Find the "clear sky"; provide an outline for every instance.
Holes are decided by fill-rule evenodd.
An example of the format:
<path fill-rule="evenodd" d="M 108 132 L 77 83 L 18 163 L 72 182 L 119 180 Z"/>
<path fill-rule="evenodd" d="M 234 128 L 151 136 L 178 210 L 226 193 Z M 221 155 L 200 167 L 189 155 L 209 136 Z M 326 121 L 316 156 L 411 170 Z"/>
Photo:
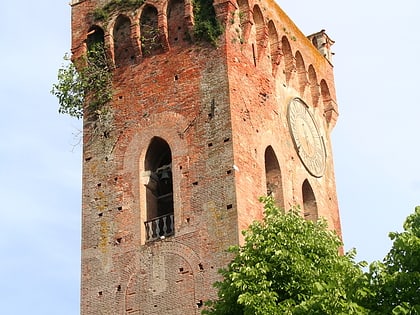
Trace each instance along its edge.
<path fill-rule="evenodd" d="M 70 8 L 67 0 L 4 1 L 0 3 L 0 136 L 0 194 L 1 198 L 0 239 L 0 302 L 2 314 L 67 315 L 79 313 L 81 173 L 81 148 L 78 141 L 81 122 L 57 113 L 58 102 L 49 92 L 63 61 L 62 57 L 70 48 Z M 419 90 L 420 0 L 389 1 L 278 0 L 279 4 L 307 36 L 324 28 L 336 43 L 333 47 L 336 83 L 340 116 L 332 137 L 345 249 L 357 248 L 359 260 L 371 261 L 384 258 L 391 244 L 387 236 L 388 232 L 400 230 L 404 220 L 420 202 L 420 143 L 419 139 L 420 117 L 420 105 L 416 95 Z"/>

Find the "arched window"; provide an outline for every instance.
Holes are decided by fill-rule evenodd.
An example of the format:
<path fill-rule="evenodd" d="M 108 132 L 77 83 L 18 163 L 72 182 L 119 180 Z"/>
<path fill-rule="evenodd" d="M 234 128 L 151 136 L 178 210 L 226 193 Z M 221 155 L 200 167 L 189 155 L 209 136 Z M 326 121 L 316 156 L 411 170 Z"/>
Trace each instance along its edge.
<path fill-rule="evenodd" d="M 147 222 L 145 222 L 146 236 L 146 241 L 151 241 L 174 234 L 174 215 L 173 194 L 172 171 L 172 159 L 170 147 L 166 141 L 158 137 L 154 137 L 151 141 L 147 151 L 144 166 L 149 177 L 146 186 Z"/>
<path fill-rule="evenodd" d="M 280 167 L 277 158 L 273 149 L 270 145 L 265 151 L 265 165 L 266 181 L 267 195 L 273 197 L 277 206 L 284 209 L 284 200 L 282 186 L 282 180 Z"/>
<path fill-rule="evenodd" d="M 140 19 L 140 30 L 142 55 L 145 56 L 151 55 L 162 52 L 162 47 L 158 25 L 158 12 L 156 8 L 152 6 L 148 5 L 143 10 Z"/>
<path fill-rule="evenodd" d="M 96 45 L 101 45 L 103 48 L 104 44 L 104 32 L 101 27 L 94 25 L 96 26 L 91 27 L 89 30 L 86 42 L 88 51 L 89 51 L 95 48 Z"/>
<path fill-rule="evenodd" d="M 269 46 L 272 69 L 273 74 L 275 74 L 275 71 L 277 66 L 279 62 L 279 54 L 280 56 L 279 47 L 279 43 L 278 34 L 274 23 L 271 19 L 268 24 L 268 34 Z"/>
<path fill-rule="evenodd" d="M 308 84 L 308 82 L 306 70 L 303 58 L 300 52 L 298 50 L 295 55 L 296 64 L 296 68 L 298 77 L 299 87 L 299 91 L 301 96 L 304 97 L 305 90 Z"/>
<path fill-rule="evenodd" d="M 310 184 L 308 180 L 306 178 L 302 186 L 303 207 L 304 217 L 305 219 L 313 221 L 317 221 L 318 219 L 318 212 L 317 205 L 314 193 Z"/>
<path fill-rule="evenodd" d="M 185 20 L 185 15 L 184 0 L 171 0 L 168 5 L 167 10 L 168 39 L 170 45 L 173 46 L 178 45 L 182 45 L 188 42 L 188 29 Z"/>
<path fill-rule="evenodd" d="M 311 95 L 312 99 L 312 103 L 314 107 L 317 107 L 318 105 L 319 100 L 320 96 L 320 88 L 317 80 L 317 76 L 314 68 L 313 65 L 310 65 L 308 69 L 309 82 L 310 86 Z"/>
<path fill-rule="evenodd" d="M 295 62 L 290 44 L 286 36 L 283 36 L 281 41 L 282 43 L 282 50 L 284 55 L 285 65 L 284 64 L 285 68 L 286 83 L 287 83 L 291 80 L 292 76 L 296 69 Z"/>
<path fill-rule="evenodd" d="M 114 46 L 114 52 L 115 64 L 117 67 L 127 65 L 133 63 L 135 58 L 135 53 L 131 38 L 131 24 L 129 18 L 125 16 L 121 15 L 116 20 L 113 32 Z"/>
<path fill-rule="evenodd" d="M 258 5 L 255 5 L 253 9 L 253 17 L 255 29 L 255 45 L 253 42 L 252 45 L 254 61 L 254 65 L 256 65 L 258 60 L 259 59 L 261 54 L 264 50 L 264 35 L 265 37 L 264 31 L 265 33 L 264 28 L 265 28 L 263 15 Z"/>

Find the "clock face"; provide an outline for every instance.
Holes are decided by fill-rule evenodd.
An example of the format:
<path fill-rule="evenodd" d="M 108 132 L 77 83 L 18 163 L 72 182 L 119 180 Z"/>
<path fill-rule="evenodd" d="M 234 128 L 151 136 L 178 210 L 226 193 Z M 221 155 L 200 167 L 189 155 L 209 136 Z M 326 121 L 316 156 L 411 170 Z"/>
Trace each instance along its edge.
<path fill-rule="evenodd" d="M 300 159 L 309 173 L 316 177 L 322 177 L 325 171 L 326 159 L 326 155 L 325 146 L 316 123 L 307 106 L 300 98 L 294 98 L 289 102 L 288 113 L 288 118 L 291 136 L 292 136 L 294 144 Z"/>

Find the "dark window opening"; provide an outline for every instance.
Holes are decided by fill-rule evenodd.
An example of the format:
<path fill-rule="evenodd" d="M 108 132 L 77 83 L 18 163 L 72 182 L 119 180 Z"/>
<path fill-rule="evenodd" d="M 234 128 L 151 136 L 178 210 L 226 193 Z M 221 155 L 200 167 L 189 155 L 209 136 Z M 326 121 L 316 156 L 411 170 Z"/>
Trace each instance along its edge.
<path fill-rule="evenodd" d="M 165 140 L 156 137 L 152 139 L 146 154 L 145 165 L 145 169 L 149 177 L 146 187 L 147 219 L 145 223 L 146 231 L 146 241 L 161 239 L 174 234 L 174 216 L 172 170 L 172 159 L 170 147 Z"/>
<path fill-rule="evenodd" d="M 308 180 L 306 179 L 303 184 L 302 187 L 303 204 L 304 218 L 308 220 L 314 221 L 314 222 L 318 220 L 318 214 L 317 205 L 314 193 L 310 184 Z"/>
<path fill-rule="evenodd" d="M 277 158 L 273 149 L 270 145 L 265 151 L 265 164 L 266 182 L 267 196 L 271 196 L 275 200 L 275 204 L 282 209 L 284 206 L 283 194 L 282 185 L 282 179 L 280 167 Z"/>

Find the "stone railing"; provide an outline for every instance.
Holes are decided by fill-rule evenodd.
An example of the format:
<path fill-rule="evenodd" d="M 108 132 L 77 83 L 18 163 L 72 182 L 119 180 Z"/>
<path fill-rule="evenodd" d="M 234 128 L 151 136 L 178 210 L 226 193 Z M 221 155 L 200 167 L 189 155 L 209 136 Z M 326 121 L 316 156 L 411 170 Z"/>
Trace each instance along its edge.
<path fill-rule="evenodd" d="M 146 234 L 146 242 L 154 241 L 160 239 L 170 236 L 174 234 L 174 213 L 170 213 L 165 215 L 154 218 L 148 221 L 144 222 L 145 226 Z"/>

